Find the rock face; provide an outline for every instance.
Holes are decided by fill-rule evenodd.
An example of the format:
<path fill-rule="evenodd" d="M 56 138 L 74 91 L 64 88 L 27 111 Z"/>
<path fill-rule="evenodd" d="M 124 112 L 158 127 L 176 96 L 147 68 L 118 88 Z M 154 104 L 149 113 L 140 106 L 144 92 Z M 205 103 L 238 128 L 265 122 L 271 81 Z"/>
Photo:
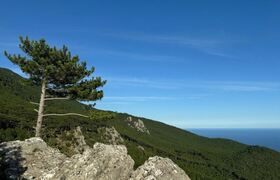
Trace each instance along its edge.
<path fill-rule="evenodd" d="M 63 162 L 66 158 L 66 156 L 59 152 L 59 150 L 49 147 L 42 139 L 38 138 L 31 138 L 24 141 L 13 141 L 5 143 L 0 143 L 0 154 L 4 155 L 2 160 L 1 165 L 5 165 L 5 172 L 7 179 L 18 179 L 21 177 L 28 179 L 43 177 L 47 177 L 48 174 L 53 173 L 57 170 L 59 166 L 61 166 Z"/>
<path fill-rule="evenodd" d="M 78 153 L 83 153 L 86 149 L 90 148 L 89 147 L 86 143 L 80 126 L 78 126 L 74 132 L 74 136 L 76 144 L 75 145 L 75 152 Z"/>
<path fill-rule="evenodd" d="M 149 130 L 148 130 L 144 124 L 144 123 L 142 120 L 138 119 L 133 119 L 133 118 L 129 116 L 126 120 L 127 121 L 129 126 L 136 129 L 137 131 L 145 133 L 150 134 Z"/>
<path fill-rule="evenodd" d="M 110 144 L 116 145 L 119 144 L 123 144 L 124 142 L 123 138 L 121 136 L 114 127 L 108 128 L 110 127 L 101 127 L 103 128 L 98 128 L 98 133 L 102 134 L 101 135 L 102 140 Z"/>
<path fill-rule="evenodd" d="M 150 157 L 143 165 L 139 167 L 133 172 L 130 180 L 181 180 L 186 179 L 186 180 L 190 179 L 185 173 L 182 169 L 181 169 L 171 160 L 167 158 L 164 158 L 156 156 L 154 157 Z"/>
<path fill-rule="evenodd" d="M 84 179 L 109 180 L 119 179 L 122 180 L 128 179 L 133 168 L 134 162 L 132 158 L 127 155 L 127 151 L 125 146 L 119 145 L 108 145 L 97 143 L 93 147 L 93 149 L 88 149 L 82 154 L 78 154 L 73 156 L 65 161 L 59 169 L 55 173 L 53 177 L 51 172 L 49 177 L 56 179 L 67 179 L 71 180 Z"/>
<path fill-rule="evenodd" d="M 150 158 L 141 166 L 134 171 L 133 169 L 134 161 L 127 153 L 126 147 L 122 145 L 108 145 L 97 143 L 91 148 L 85 148 L 82 154 L 77 154 L 69 158 L 62 154 L 57 150 L 50 147 L 40 138 L 31 138 L 24 141 L 13 141 L 0 144 L 0 151 L 1 169 L 4 169 L 4 172 L 8 179 L 61 179 L 74 180 L 79 179 L 110 180 L 172 180 L 170 179 L 188 180 L 189 178 L 182 169 L 181 169 L 168 158 L 154 157 Z"/>

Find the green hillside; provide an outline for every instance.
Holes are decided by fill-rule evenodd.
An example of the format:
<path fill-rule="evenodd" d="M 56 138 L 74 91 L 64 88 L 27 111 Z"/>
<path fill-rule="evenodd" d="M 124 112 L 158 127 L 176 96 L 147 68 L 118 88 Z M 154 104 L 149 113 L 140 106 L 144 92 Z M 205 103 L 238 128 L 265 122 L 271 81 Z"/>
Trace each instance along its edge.
<path fill-rule="evenodd" d="M 91 145 L 98 141 L 102 142 L 101 135 L 97 132 L 97 128 L 104 126 L 114 126 L 124 139 L 129 153 L 136 162 L 135 167 L 140 165 L 151 156 L 157 155 L 170 158 L 182 168 L 193 179 L 280 179 L 280 153 L 263 147 L 245 145 L 234 141 L 223 139 L 213 139 L 202 137 L 186 131 L 155 121 L 143 118 L 141 118 L 151 134 L 141 133 L 128 126 L 127 122 L 124 120 L 131 115 L 94 109 L 74 101 L 64 101 L 60 100 L 55 102 L 48 102 L 46 108 L 46 112 L 55 112 L 59 113 L 72 112 L 88 114 L 93 110 L 97 115 L 101 113 L 107 115 L 112 115 L 112 118 L 107 120 L 92 120 L 85 118 L 72 116 L 62 117 L 49 117 L 44 120 L 43 133 L 43 139 L 50 145 L 58 148 L 64 153 L 68 155 L 72 155 L 71 146 L 73 142 L 73 138 L 71 133 L 77 126 L 81 126 L 87 143 Z M 27 80 L 7 69 L 0 68 L 0 142 L 18 139 L 23 139 L 34 136 L 34 128 L 37 114 L 33 109 L 37 107 L 29 102 L 38 102 L 40 88 L 31 85 Z M 144 150 L 138 147 L 142 146 Z"/>

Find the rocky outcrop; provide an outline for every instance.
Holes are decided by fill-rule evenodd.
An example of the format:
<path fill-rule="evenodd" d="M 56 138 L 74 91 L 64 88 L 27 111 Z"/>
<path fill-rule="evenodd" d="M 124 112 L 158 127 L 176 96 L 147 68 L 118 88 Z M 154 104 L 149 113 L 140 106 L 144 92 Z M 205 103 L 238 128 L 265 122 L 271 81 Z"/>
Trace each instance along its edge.
<path fill-rule="evenodd" d="M 49 176 L 53 179 L 67 179 L 71 180 L 84 179 L 107 180 L 114 180 L 116 179 L 125 180 L 129 178 L 130 174 L 133 170 L 134 161 L 131 157 L 127 155 L 127 150 L 125 146 L 119 145 L 107 145 L 99 143 L 96 143 L 92 149 L 88 149 L 82 154 L 78 154 L 73 156 L 65 161 L 61 166 L 54 174 L 50 173 Z"/>
<path fill-rule="evenodd" d="M 0 168 L 5 168 L 5 172 L 7 179 L 21 179 L 18 177 L 29 179 L 38 178 L 42 177 L 47 178 L 51 173 L 55 173 L 62 164 L 67 159 L 65 155 L 59 152 L 59 150 L 49 147 L 42 139 L 38 138 L 31 138 L 24 141 L 13 141 L 5 143 L 0 143 L 0 154 L 3 155 L 1 162 L 2 167 Z"/>
<path fill-rule="evenodd" d="M 77 153 L 83 153 L 86 149 L 90 148 L 89 147 L 86 143 L 80 126 L 79 125 L 76 129 L 75 131 L 74 129 L 74 138 L 75 146 L 74 151 Z"/>
<path fill-rule="evenodd" d="M 119 144 L 123 144 L 124 142 L 123 138 L 121 136 L 114 127 L 108 128 L 110 127 L 101 127 L 103 128 L 98 128 L 98 133 L 101 134 L 101 140 L 106 143 L 115 145 Z"/>
<path fill-rule="evenodd" d="M 126 118 L 126 122 L 127 121 L 129 126 L 135 129 L 140 132 L 150 134 L 149 130 L 148 130 L 144 124 L 145 123 L 141 120 L 139 119 L 133 119 L 133 118 L 129 116 L 129 117 Z"/>
<path fill-rule="evenodd" d="M 86 148 L 82 154 L 77 154 L 69 158 L 62 154 L 57 150 L 50 147 L 40 138 L 31 138 L 24 141 L 14 141 L 0 144 L 1 168 L 9 179 L 62 179 L 72 180 L 81 179 L 110 180 L 160 180 L 181 179 L 179 180 L 189 179 L 182 169 L 181 169 L 169 159 L 158 157 L 152 157 L 134 171 L 133 169 L 134 163 L 133 159 L 128 155 L 126 147 L 122 145 L 107 145 L 99 143 L 94 144 L 93 148 Z"/>
<path fill-rule="evenodd" d="M 143 165 L 139 167 L 132 173 L 131 178 L 130 180 L 179 180 L 183 179 L 186 180 L 190 179 L 181 168 L 180 168 L 171 160 L 167 158 L 164 158 L 156 156 L 154 157 L 150 157 Z"/>

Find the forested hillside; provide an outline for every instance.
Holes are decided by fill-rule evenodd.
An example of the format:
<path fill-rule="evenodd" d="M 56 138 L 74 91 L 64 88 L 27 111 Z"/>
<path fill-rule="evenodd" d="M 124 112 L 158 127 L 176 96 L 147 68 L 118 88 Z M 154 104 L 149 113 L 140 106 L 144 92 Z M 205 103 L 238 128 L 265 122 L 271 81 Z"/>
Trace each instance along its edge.
<path fill-rule="evenodd" d="M 183 169 L 193 179 L 280 179 L 280 153 L 267 148 L 245 145 L 234 141 L 223 139 L 212 139 L 199 136 L 194 134 L 159 122 L 122 113 L 98 110 L 75 101 L 65 100 L 60 100 L 46 103 L 46 113 L 54 112 L 58 113 L 73 112 L 88 115 L 93 112 L 94 119 L 75 116 L 53 117 L 44 118 L 42 135 L 44 140 L 53 147 L 57 147 L 64 153 L 70 156 L 74 153 L 72 147 L 74 142 L 73 132 L 76 127 L 80 125 L 88 145 L 92 145 L 96 142 L 105 142 L 98 130 L 101 127 L 110 127 L 114 126 L 124 140 L 123 144 L 127 146 L 129 153 L 135 161 L 135 167 L 140 165 L 151 156 L 157 155 L 170 158 Z M 38 102 L 40 88 L 31 84 L 25 79 L 7 69 L 0 68 L 0 142 L 18 139 L 22 140 L 34 136 L 34 129 L 37 113 L 33 110 L 38 106 L 29 102 Z M 134 119 L 141 119 L 150 133 L 144 133 L 136 130 L 130 126 L 126 120 L 130 117 Z"/>

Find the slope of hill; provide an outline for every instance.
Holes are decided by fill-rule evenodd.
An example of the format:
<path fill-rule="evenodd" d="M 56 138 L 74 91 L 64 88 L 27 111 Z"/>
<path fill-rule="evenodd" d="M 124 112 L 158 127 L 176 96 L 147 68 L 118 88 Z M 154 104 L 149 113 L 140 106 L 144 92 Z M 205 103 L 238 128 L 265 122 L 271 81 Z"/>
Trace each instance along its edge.
<path fill-rule="evenodd" d="M 46 111 L 62 113 L 67 112 L 75 112 L 84 114 L 88 114 L 92 111 L 97 114 L 95 120 L 79 117 L 72 116 L 62 117 L 49 117 L 45 119 L 43 129 L 43 138 L 50 146 L 59 148 L 64 153 L 69 156 L 73 154 L 73 135 L 74 129 L 81 125 L 87 144 L 92 145 L 96 142 L 106 142 L 98 129 L 101 127 L 114 127 L 120 134 L 124 141 L 129 153 L 135 162 L 135 168 L 143 164 L 149 157 L 157 155 L 170 158 L 183 169 L 184 169 L 191 179 L 280 179 L 280 153 L 263 147 L 245 145 L 234 141 L 223 139 L 213 139 L 202 137 L 186 131 L 155 121 L 143 118 L 135 117 L 128 114 L 92 109 L 87 106 L 74 101 L 61 101 L 48 102 L 46 106 Z M 38 102 L 39 94 L 39 87 L 33 86 L 25 79 L 7 69 L 0 68 L 0 142 L 18 139 L 22 140 L 34 136 L 34 129 L 36 117 L 36 113 L 33 109 L 37 107 L 29 101 Z M 129 125 L 127 119 L 141 119 L 150 133 L 144 133 L 136 130 Z M 109 119 L 104 119 L 104 117 L 112 117 Z"/>

